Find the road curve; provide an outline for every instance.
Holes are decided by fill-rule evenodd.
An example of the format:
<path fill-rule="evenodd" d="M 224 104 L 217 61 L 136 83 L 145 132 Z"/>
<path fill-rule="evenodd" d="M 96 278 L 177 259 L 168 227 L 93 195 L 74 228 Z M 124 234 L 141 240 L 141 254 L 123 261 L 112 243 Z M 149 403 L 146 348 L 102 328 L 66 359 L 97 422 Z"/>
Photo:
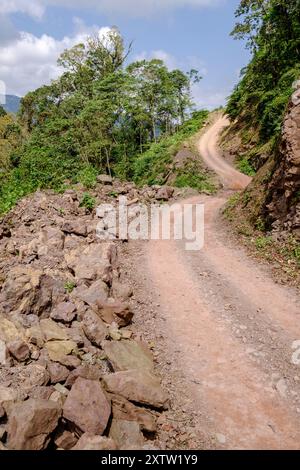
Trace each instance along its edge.
<path fill-rule="evenodd" d="M 222 158 L 218 148 L 218 140 L 222 131 L 229 123 L 227 118 L 223 116 L 216 121 L 201 138 L 198 144 L 198 148 L 201 156 L 209 168 L 211 168 L 219 177 L 225 189 L 234 190 L 240 190 L 245 188 L 251 182 L 251 178 L 241 173 L 235 169 Z"/>

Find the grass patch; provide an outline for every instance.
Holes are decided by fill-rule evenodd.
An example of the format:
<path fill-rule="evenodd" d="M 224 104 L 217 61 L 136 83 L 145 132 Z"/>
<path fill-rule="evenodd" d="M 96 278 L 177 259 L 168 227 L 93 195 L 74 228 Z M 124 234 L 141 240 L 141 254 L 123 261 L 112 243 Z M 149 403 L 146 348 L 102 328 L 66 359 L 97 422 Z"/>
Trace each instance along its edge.
<path fill-rule="evenodd" d="M 95 208 L 96 204 L 96 199 L 88 193 L 84 193 L 84 194 L 80 202 L 80 207 L 83 207 L 90 211 L 90 212 Z"/>
<path fill-rule="evenodd" d="M 217 188 L 211 179 L 210 175 L 202 169 L 201 164 L 197 161 L 191 161 L 186 163 L 186 165 L 178 170 L 175 182 L 175 186 L 179 188 L 187 188 L 189 187 L 197 190 L 200 192 L 206 191 L 210 194 L 215 193 Z"/>
<path fill-rule="evenodd" d="M 173 158 L 177 153 L 187 139 L 198 132 L 203 126 L 207 119 L 208 115 L 208 111 L 200 111 L 193 114 L 192 118 L 188 121 L 179 129 L 177 133 L 171 136 L 164 137 L 156 143 L 152 144 L 150 148 L 142 155 L 136 159 L 133 165 L 133 180 L 139 185 L 146 185 L 163 184 L 165 179 L 168 174 Z"/>

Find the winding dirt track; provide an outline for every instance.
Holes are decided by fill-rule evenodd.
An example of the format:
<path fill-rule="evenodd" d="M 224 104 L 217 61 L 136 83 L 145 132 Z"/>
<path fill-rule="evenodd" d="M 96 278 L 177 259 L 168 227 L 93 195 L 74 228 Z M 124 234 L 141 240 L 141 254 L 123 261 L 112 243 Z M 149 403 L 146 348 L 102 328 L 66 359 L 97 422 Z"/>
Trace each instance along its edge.
<path fill-rule="evenodd" d="M 300 339 L 300 306 L 299 299 L 294 291 L 275 284 L 265 269 L 256 265 L 241 248 L 237 247 L 228 239 L 219 219 L 219 213 L 229 194 L 225 190 L 219 197 L 200 196 L 181 203 L 203 202 L 205 206 L 205 246 L 201 251 L 193 252 L 185 251 L 185 241 L 152 241 L 144 245 L 145 266 L 136 265 L 137 276 L 146 277 L 145 288 L 153 292 L 153 298 L 160 301 L 160 312 L 165 324 L 165 346 L 170 352 L 170 358 L 174 359 L 174 351 L 184 378 L 187 392 L 191 398 L 195 412 L 199 414 L 199 431 L 217 436 L 217 449 L 300 449 L 300 365 L 292 365 L 293 342 Z M 217 142 L 220 131 L 227 123 L 223 117 L 215 123 L 202 138 L 199 144 L 200 151 L 207 164 L 218 173 L 226 189 L 241 189 L 249 183 L 249 178 L 229 166 L 221 157 L 217 148 Z"/>

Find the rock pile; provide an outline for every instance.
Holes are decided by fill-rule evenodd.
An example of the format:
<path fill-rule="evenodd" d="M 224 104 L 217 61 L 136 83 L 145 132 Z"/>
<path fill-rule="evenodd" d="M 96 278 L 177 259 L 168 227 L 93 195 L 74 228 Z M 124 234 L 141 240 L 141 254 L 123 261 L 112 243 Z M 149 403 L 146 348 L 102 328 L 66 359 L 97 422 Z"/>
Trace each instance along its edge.
<path fill-rule="evenodd" d="M 147 439 L 155 437 L 157 416 L 167 407 L 168 399 L 155 375 L 152 355 L 146 344 L 136 337 L 130 326 L 133 316 L 128 304 L 132 289 L 120 282 L 120 267 L 118 263 L 118 242 L 97 240 L 95 230 L 98 222 L 95 211 L 81 206 L 84 188 L 78 187 L 59 195 L 51 192 L 37 193 L 23 200 L 0 222 L 0 449 L 32 450 L 55 449 L 93 450 L 139 448 L 147 445 Z M 117 194 L 126 194 L 130 200 L 167 200 L 174 192 L 169 188 L 146 188 L 139 190 L 131 184 L 123 184 L 101 176 L 92 193 L 97 202 L 114 202 Z"/>

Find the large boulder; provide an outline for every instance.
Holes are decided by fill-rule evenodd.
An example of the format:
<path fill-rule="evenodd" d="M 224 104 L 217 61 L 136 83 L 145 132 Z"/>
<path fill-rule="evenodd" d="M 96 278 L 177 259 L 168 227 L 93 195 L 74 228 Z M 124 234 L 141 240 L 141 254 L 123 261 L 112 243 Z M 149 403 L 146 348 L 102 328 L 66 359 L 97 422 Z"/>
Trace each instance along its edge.
<path fill-rule="evenodd" d="M 132 421 L 119 420 L 114 418 L 110 428 L 109 437 L 115 441 L 118 446 L 123 448 L 121 449 L 134 448 L 139 449 L 144 443 L 144 439 L 142 433 L 141 434 L 139 423 Z"/>
<path fill-rule="evenodd" d="M 112 278 L 112 265 L 115 261 L 116 257 L 116 246 L 112 243 L 99 243 L 97 244 L 92 244 L 84 248 L 79 247 L 65 254 L 65 259 L 68 267 L 74 274 L 77 280 L 95 281 L 100 279 L 105 282 L 111 282 Z"/>
<path fill-rule="evenodd" d="M 62 327 L 54 321 L 50 319 L 42 319 L 40 322 L 40 326 L 46 341 L 66 341 L 70 338 L 69 337 L 67 333 L 67 329 Z"/>
<path fill-rule="evenodd" d="M 74 434 L 69 431 L 63 429 L 56 433 L 56 435 L 54 441 L 54 442 L 58 449 L 70 450 L 75 446 L 77 442 L 77 438 L 74 435 Z"/>
<path fill-rule="evenodd" d="M 123 371 L 135 369 L 140 370 L 153 370 L 154 366 L 150 351 L 149 353 L 135 341 L 131 340 L 123 340 L 121 341 L 107 341 L 103 343 L 103 348 L 107 357 L 109 361 L 112 365 L 115 371 Z"/>
<path fill-rule="evenodd" d="M 155 433 L 157 429 L 155 416 L 154 413 L 147 409 L 135 405 L 123 397 L 116 395 L 110 395 L 112 406 L 112 414 L 114 418 L 121 420 L 138 422 L 142 431 L 145 431 L 149 433 Z"/>
<path fill-rule="evenodd" d="M 85 314 L 83 320 L 83 329 L 85 334 L 90 341 L 95 345 L 101 347 L 102 342 L 108 337 L 108 330 L 105 324 L 95 312 L 89 309 Z"/>
<path fill-rule="evenodd" d="M 130 401 L 153 407 L 159 409 L 166 409 L 168 402 L 168 396 L 162 389 L 159 381 L 153 374 L 146 370 L 126 370 L 128 371 L 118 372 L 104 376 L 103 380 L 107 391 L 124 397 Z"/>
<path fill-rule="evenodd" d="M 7 347 L 10 353 L 13 357 L 15 359 L 20 362 L 23 362 L 30 358 L 30 350 L 28 344 L 21 340 L 16 340 L 7 344 Z"/>
<path fill-rule="evenodd" d="M 3 310 L 8 313 L 15 312 L 21 314 L 32 314 L 48 316 L 48 313 L 51 309 L 52 304 L 63 301 L 65 297 L 65 291 L 63 282 L 39 271 L 28 267 L 19 266 L 10 270 L 3 285 L 0 297 L 0 304 Z"/>
<path fill-rule="evenodd" d="M 83 285 L 77 288 L 73 291 L 72 296 L 75 300 L 83 302 L 93 309 L 93 310 L 97 311 L 102 304 L 107 302 L 109 293 L 108 286 L 101 280 L 93 282 L 89 288 Z"/>
<path fill-rule="evenodd" d="M 74 384 L 68 396 L 63 408 L 63 414 L 64 418 L 71 422 L 82 432 L 87 432 L 98 435 L 102 435 L 107 427 L 111 412 L 111 405 L 102 388 L 100 382 L 79 378 L 78 378 Z"/>
<path fill-rule="evenodd" d="M 69 376 L 70 372 L 66 367 L 56 362 L 53 362 L 49 361 L 47 365 L 47 369 L 50 375 L 50 380 L 52 384 L 62 383 L 66 381 Z"/>
<path fill-rule="evenodd" d="M 58 363 L 64 364 L 65 362 L 65 357 L 73 354 L 77 355 L 78 351 L 77 349 L 77 345 L 74 341 L 68 340 L 66 341 L 50 341 L 45 344 L 45 347 L 48 353 L 50 359 L 55 362 L 60 362 Z"/>
<path fill-rule="evenodd" d="M 62 227 L 62 231 L 65 233 L 70 234 L 74 234 L 79 236 L 86 237 L 87 235 L 87 226 L 80 220 L 71 220 L 69 221 L 65 221 Z"/>
<path fill-rule="evenodd" d="M 97 176 L 97 182 L 101 184 L 108 185 L 112 185 L 113 183 L 113 178 L 111 176 L 104 174 L 102 174 Z"/>
<path fill-rule="evenodd" d="M 100 381 L 102 375 L 100 370 L 98 366 L 86 364 L 83 364 L 81 365 L 71 372 L 66 382 L 66 387 L 72 387 L 77 379 L 79 377 L 90 380 Z"/>
<path fill-rule="evenodd" d="M 8 426 L 8 445 L 11 450 L 42 450 L 47 448 L 50 440 L 50 434 L 54 431 L 58 424 L 59 419 L 61 415 L 61 410 L 60 406 L 52 401 L 30 399 L 15 406 L 9 417 Z"/>
<path fill-rule="evenodd" d="M 23 338 L 24 330 L 20 330 L 20 326 L 18 327 L 12 322 L 6 318 L 0 317 L 0 339 L 4 341 L 8 342 L 16 340 L 21 339 Z"/>
<path fill-rule="evenodd" d="M 111 324 L 115 322 L 120 327 L 124 327 L 131 323 L 133 317 L 133 313 L 130 308 L 126 303 L 115 301 L 111 301 L 103 304 L 98 303 L 98 308 L 97 312 L 102 319 L 107 323 Z"/>
<path fill-rule="evenodd" d="M 73 448 L 72 450 L 82 451 L 86 451 L 88 450 L 92 451 L 113 450 L 117 450 L 116 444 L 113 440 L 103 436 L 95 435 L 88 433 L 84 433 Z"/>
<path fill-rule="evenodd" d="M 65 323 L 70 323 L 75 319 L 76 315 L 76 306 L 71 302 L 63 302 L 59 304 L 52 310 L 52 311 L 50 315 L 51 319 Z"/>
<path fill-rule="evenodd" d="M 172 198 L 174 193 L 174 189 L 170 187 L 166 186 L 164 186 L 158 190 L 156 196 L 156 200 L 161 201 L 167 201 Z"/>

